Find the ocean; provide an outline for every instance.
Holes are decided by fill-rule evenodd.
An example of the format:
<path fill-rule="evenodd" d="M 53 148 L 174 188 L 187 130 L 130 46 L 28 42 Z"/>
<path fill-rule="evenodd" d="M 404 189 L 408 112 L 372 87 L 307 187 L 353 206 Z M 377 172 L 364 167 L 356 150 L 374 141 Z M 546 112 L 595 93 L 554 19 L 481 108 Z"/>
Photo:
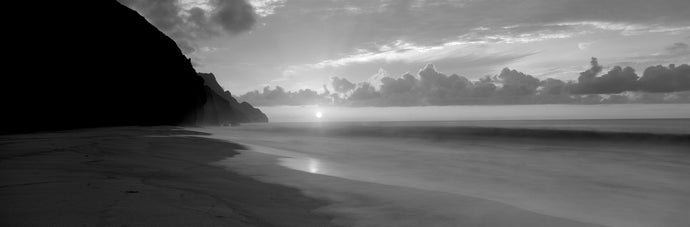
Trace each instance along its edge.
<path fill-rule="evenodd" d="M 351 226 L 690 226 L 690 148 L 690 118 L 662 119 L 491 120 L 441 121 L 337 122 L 293 122 L 243 125 L 239 127 L 204 128 L 200 131 L 211 133 L 209 137 L 243 144 L 248 148 L 239 155 L 216 163 L 232 170 L 267 182 L 285 185 L 302 190 L 306 195 L 330 201 L 332 205 L 316 210 L 336 216 L 335 223 Z"/>

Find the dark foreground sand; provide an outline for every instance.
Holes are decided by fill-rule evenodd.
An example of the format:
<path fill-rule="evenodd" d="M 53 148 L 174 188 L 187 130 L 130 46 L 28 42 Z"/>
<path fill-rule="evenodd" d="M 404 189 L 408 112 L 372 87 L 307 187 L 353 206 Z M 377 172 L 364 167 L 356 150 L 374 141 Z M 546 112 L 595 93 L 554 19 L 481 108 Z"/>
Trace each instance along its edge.
<path fill-rule="evenodd" d="M 263 183 L 208 164 L 238 154 L 234 150 L 243 149 L 241 145 L 210 139 L 189 136 L 201 133 L 169 128 L 132 128 L 109 128 L 20 135 L 0 136 L 0 226 L 329 226 L 331 218 L 313 211 L 326 203 L 302 196 L 298 190 L 282 186 Z"/>

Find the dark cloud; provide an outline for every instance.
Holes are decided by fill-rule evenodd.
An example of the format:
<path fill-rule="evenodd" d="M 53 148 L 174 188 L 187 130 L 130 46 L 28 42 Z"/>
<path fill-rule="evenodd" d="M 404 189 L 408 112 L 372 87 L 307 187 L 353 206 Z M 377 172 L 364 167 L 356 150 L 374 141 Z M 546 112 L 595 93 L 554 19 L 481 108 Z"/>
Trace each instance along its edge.
<path fill-rule="evenodd" d="M 690 66 L 686 64 L 678 66 L 672 64 L 667 67 L 661 65 L 657 66 L 649 67 L 643 72 L 643 76 L 639 79 L 638 84 L 640 90 L 648 92 L 669 92 L 690 90 Z"/>
<path fill-rule="evenodd" d="M 571 86 L 571 89 L 574 94 L 605 94 L 618 93 L 626 91 L 635 91 L 637 87 L 637 81 L 638 77 L 633 68 L 629 67 L 623 68 L 619 66 L 616 66 L 606 74 L 598 77 L 593 76 L 591 69 L 581 73 L 581 75 L 578 79 L 578 84 Z M 593 58 L 593 62 L 595 62 L 596 58 Z"/>
<path fill-rule="evenodd" d="M 498 76 L 497 78 L 503 83 L 503 87 L 499 91 L 500 95 L 509 96 L 520 96 L 531 95 L 535 93 L 540 84 L 540 80 L 534 77 L 515 70 L 511 70 L 508 68 L 504 68 Z"/>
<path fill-rule="evenodd" d="M 493 82 L 492 78 L 488 76 L 482 78 L 474 84 L 474 87 L 472 93 L 472 97 L 481 98 L 487 98 L 493 95 L 497 88 L 497 87 Z"/>
<path fill-rule="evenodd" d="M 349 97 L 348 99 L 354 101 L 362 101 L 374 99 L 380 97 L 380 93 L 370 84 L 366 82 L 362 82 L 361 84 L 360 82 Z"/>
<path fill-rule="evenodd" d="M 419 81 L 416 77 L 409 73 L 405 73 L 399 78 L 385 77 L 381 79 L 381 84 L 380 91 L 381 95 L 386 101 L 392 105 L 401 106 L 406 106 L 413 105 L 417 104 L 421 102 L 419 95 L 415 94 L 417 89 L 419 85 Z"/>
<path fill-rule="evenodd" d="M 216 13 L 211 16 L 211 21 L 218 24 L 226 31 L 231 33 L 247 31 L 252 28 L 252 27 L 256 21 L 254 8 L 244 0 L 216 0 L 218 9 Z"/>
<path fill-rule="evenodd" d="M 429 64 L 423 68 L 418 73 L 418 78 L 411 74 L 407 73 L 396 79 L 387 77 L 381 80 L 382 84 L 380 90 L 381 95 L 385 102 L 383 103 L 393 103 L 396 105 L 446 105 L 450 103 L 464 103 L 468 99 L 474 88 L 473 83 L 466 78 L 455 74 L 449 76 L 445 74 L 438 72 L 433 64 Z"/>
<path fill-rule="evenodd" d="M 547 78 L 547 79 L 540 81 L 541 90 L 539 92 L 540 95 L 559 95 L 567 93 L 567 83 L 563 81 L 556 79 L 551 78 Z"/>
<path fill-rule="evenodd" d="M 400 94 L 411 93 L 415 87 L 418 83 L 418 80 L 412 75 L 407 73 L 399 78 L 395 79 L 396 78 L 385 77 L 381 79 L 382 84 L 380 90 L 383 96 L 386 97 L 392 96 Z"/>
<path fill-rule="evenodd" d="M 296 92 L 285 92 L 280 86 L 275 89 L 265 88 L 263 92 L 255 91 L 243 95 L 238 99 L 252 102 L 258 105 L 292 105 L 327 104 L 361 106 L 415 106 L 438 105 L 494 104 L 562 104 L 667 103 L 690 103 L 690 65 L 654 66 L 647 68 L 640 79 L 632 68 L 616 66 L 603 75 L 599 75 L 605 66 L 600 65 L 596 58 L 591 58 L 590 68 L 581 73 L 577 81 L 565 81 L 549 78 L 543 80 L 513 69 L 505 68 L 497 75 L 492 76 L 488 75 L 473 82 L 462 76 L 456 74 L 448 75 L 438 71 L 433 64 L 426 65 L 415 75 L 408 73 L 396 78 L 384 77 L 380 79 L 380 88 L 366 82 L 355 84 L 343 78 L 332 77 L 332 86 L 339 94 L 332 94 L 324 87 L 325 93 L 319 94 L 311 90 L 300 90 Z"/>
<path fill-rule="evenodd" d="M 263 90 L 262 92 L 256 91 L 252 91 L 238 97 L 236 98 L 243 102 L 248 102 L 254 105 L 259 106 L 289 105 L 302 105 L 325 104 L 332 104 L 332 99 L 329 92 L 319 94 L 318 92 L 310 89 L 303 89 L 292 92 L 285 91 L 282 87 L 278 86 L 273 89 L 267 86 Z"/>
<path fill-rule="evenodd" d="M 332 87 L 333 87 L 335 92 L 341 93 L 345 93 L 350 91 L 355 88 L 356 85 L 353 83 L 344 78 L 334 77 L 331 78 Z"/>
<path fill-rule="evenodd" d="M 224 33 L 233 34 L 248 31 L 256 22 L 254 8 L 245 0 L 210 0 L 208 3 L 208 9 L 204 9 L 197 7 L 185 8 L 176 1 L 170 0 L 118 0 L 118 1 L 142 14 L 146 19 L 177 42 L 182 51 L 187 54 L 193 52 L 197 47 L 196 43 L 198 39 L 204 39 L 214 37 Z"/>
<path fill-rule="evenodd" d="M 417 73 L 420 77 L 421 82 L 421 86 L 425 89 L 429 89 L 438 87 L 443 86 L 443 84 L 448 77 L 448 76 L 442 73 L 438 72 L 433 64 L 428 64 L 422 69 Z"/>
<path fill-rule="evenodd" d="M 581 73 L 578 79 L 579 82 L 592 80 L 602 71 L 603 67 L 598 63 L 598 59 L 593 57 L 590 62 L 591 67 L 587 70 Z"/>
<path fill-rule="evenodd" d="M 421 96 L 423 103 L 431 105 L 443 105 L 449 101 L 447 100 L 452 100 L 458 96 L 454 87 L 461 87 L 464 85 L 458 85 L 455 83 L 462 83 L 462 80 L 457 75 L 450 77 L 445 74 L 438 72 L 433 64 L 429 64 L 418 72 L 420 79 L 419 81 L 418 92 Z"/>
<path fill-rule="evenodd" d="M 660 92 L 672 92 L 690 90 L 690 67 L 686 64 L 678 66 L 672 64 L 667 67 L 659 65 L 646 68 L 642 76 L 638 76 L 633 68 L 616 66 L 606 74 L 600 76 L 596 76 L 602 67 L 593 57 L 592 62 L 592 67 L 586 71 L 581 73 L 577 83 L 568 86 L 573 94 L 613 94 L 627 91 Z M 676 51 L 685 47 L 682 45 L 674 45 Z"/>

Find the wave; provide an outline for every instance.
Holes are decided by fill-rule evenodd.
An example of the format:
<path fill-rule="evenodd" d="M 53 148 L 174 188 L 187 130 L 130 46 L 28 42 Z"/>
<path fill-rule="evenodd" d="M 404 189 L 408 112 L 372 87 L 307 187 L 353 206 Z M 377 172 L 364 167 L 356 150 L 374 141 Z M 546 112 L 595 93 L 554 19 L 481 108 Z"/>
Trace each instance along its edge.
<path fill-rule="evenodd" d="M 417 138 L 444 141 L 443 140 L 478 138 L 523 139 L 558 140 L 579 141 L 585 140 L 592 141 L 631 142 L 661 142 L 686 144 L 690 145 L 690 134 L 655 133 L 637 132 L 625 132 L 573 129 L 522 128 L 489 127 L 471 126 L 379 126 L 356 125 L 338 125 L 303 127 L 296 127 L 276 126 L 269 128 L 273 132 L 296 133 L 304 133 L 317 135 L 340 136 L 375 137 Z"/>

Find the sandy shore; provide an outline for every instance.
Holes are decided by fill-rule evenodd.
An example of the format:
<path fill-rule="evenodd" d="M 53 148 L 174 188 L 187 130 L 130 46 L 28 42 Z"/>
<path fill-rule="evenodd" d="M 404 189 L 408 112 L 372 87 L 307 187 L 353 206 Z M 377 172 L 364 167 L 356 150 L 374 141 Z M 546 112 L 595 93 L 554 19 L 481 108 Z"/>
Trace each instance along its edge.
<path fill-rule="evenodd" d="M 234 171 L 267 182 L 298 188 L 311 197 L 331 201 L 330 205 L 319 210 L 335 215 L 334 223 L 349 226 L 630 226 L 688 226 L 690 205 L 689 189 L 690 165 L 687 143 L 670 137 L 654 136 L 637 139 L 588 136 L 541 139 L 541 135 L 537 137 L 517 138 L 498 134 L 447 139 L 428 136 L 447 132 L 447 127 L 430 128 L 420 137 L 412 136 L 423 128 L 413 128 L 405 133 L 405 128 L 396 126 L 363 127 L 353 124 L 338 132 L 338 125 L 320 124 L 297 124 L 287 129 L 270 122 L 269 124 L 245 125 L 233 128 L 206 128 L 199 131 L 210 133 L 210 138 L 223 139 L 242 144 L 252 149 L 220 163 Z M 403 136 L 389 136 L 385 133 L 397 134 Z"/>
<path fill-rule="evenodd" d="M 331 217 L 313 211 L 327 204 L 305 197 L 298 190 L 278 185 L 264 183 L 229 171 L 209 163 L 235 155 L 243 146 L 217 140 L 189 136 L 201 133 L 169 128 L 107 128 L 21 135 L 0 136 L 0 225 L 5 226 L 327 226 L 331 225 Z"/>

